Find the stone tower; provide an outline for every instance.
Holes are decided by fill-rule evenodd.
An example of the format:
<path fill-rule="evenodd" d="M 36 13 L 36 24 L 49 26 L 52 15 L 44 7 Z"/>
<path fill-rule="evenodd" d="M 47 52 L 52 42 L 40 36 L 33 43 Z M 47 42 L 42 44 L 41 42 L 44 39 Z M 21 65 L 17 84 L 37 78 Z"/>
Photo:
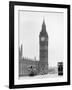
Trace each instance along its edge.
<path fill-rule="evenodd" d="M 19 46 L 19 60 L 21 60 L 23 55 L 23 47 L 22 44 L 20 48 Z"/>
<path fill-rule="evenodd" d="M 48 72 L 48 35 L 46 31 L 46 27 L 45 22 L 43 19 L 42 29 L 39 36 L 39 49 L 40 47 L 39 54 L 39 59 L 40 57 L 39 66 L 39 70 L 40 74 L 47 74 Z"/>

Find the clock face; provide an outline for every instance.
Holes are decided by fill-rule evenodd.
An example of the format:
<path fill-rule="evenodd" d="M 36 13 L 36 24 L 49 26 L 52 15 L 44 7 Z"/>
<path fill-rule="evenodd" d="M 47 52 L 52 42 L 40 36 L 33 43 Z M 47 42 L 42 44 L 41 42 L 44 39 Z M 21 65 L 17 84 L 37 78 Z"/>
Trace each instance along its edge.
<path fill-rule="evenodd" d="M 45 39 L 45 37 L 41 37 L 41 41 L 44 41 Z"/>

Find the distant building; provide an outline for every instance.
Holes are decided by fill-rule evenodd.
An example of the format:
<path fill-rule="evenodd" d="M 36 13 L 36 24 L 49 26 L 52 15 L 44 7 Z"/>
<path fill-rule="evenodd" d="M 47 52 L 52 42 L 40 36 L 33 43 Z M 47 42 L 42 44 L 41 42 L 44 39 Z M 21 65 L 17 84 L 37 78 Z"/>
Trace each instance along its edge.
<path fill-rule="evenodd" d="M 19 62 L 19 76 L 28 76 L 29 75 L 31 70 L 30 67 L 32 66 L 35 73 L 36 75 L 38 71 L 37 72 L 38 68 L 37 69 L 38 65 L 38 61 L 37 61 L 32 60 L 24 58 L 20 61 Z"/>
<path fill-rule="evenodd" d="M 36 60 L 36 57 L 34 60 L 23 57 L 23 53 L 22 48 L 23 50 L 22 44 L 21 47 L 19 49 L 19 76 L 30 76 L 28 75 L 32 72 L 30 71 L 33 70 L 35 75 L 46 74 L 48 73 L 48 35 L 46 31 L 46 26 L 44 21 L 43 19 L 42 29 L 39 36 L 39 48 L 40 46 L 39 55 L 39 60 Z"/>

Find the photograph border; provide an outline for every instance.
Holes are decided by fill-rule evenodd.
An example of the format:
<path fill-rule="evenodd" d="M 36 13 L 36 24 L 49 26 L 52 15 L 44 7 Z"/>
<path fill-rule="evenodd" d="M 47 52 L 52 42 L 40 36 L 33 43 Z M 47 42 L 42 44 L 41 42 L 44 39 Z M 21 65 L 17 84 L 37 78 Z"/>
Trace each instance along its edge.
<path fill-rule="evenodd" d="M 52 86 L 57 86 L 66 85 L 70 85 L 70 5 L 61 4 L 57 4 L 43 3 L 38 3 L 26 2 L 22 2 L 10 1 L 9 4 L 9 86 L 10 90 L 12 88 L 22 88 L 37 87 Z M 15 40 L 14 33 L 14 6 L 17 6 L 15 5 L 24 6 L 29 6 L 40 7 L 44 7 L 48 8 L 46 7 L 59 8 L 66 8 L 67 10 L 67 52 L 68 50 L 67 55 L 67 82 L 58 82 L 56 83 L 57 82 L 53 83 L 46 83 L 32 84 L 28 84 L 22 85 L 24 84 L 20 85 L 22 84 L 18 85 L 15 85 L 14 82 L 14 38 Z"/>

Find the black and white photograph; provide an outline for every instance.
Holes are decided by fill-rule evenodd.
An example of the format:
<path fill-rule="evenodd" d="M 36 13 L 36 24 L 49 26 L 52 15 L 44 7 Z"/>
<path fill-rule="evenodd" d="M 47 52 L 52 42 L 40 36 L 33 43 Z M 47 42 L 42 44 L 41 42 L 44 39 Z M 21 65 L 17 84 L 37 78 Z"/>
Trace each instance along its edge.
<path fill-rule="evenodd" d="M 41 6 L 39 6 L 39 4 L 19 3 L 21 4 L 15 2 L 13 10 L 15 11 L 13 12 L 12 10 L 14 17 L 14 38 L 14 75 L 14 85 L 25 85 L 23 86 L 31 85 L 46 84 L 47 87 L 48 83 L 51 85 L 51 83 L 55 85 L 55 83 L 58 83 L 58 85 L 62 84 L 66 82 L 70 83 L 69 82 L 69 76 L 68 72 L 69 69 L 68 62 L 69 64 L 68 60 L 69 56 L 68 58 L 68 32 L 67 34 L 69 27 L 68 25 L 69 21 L 69 15 L 67 9 L 69 9 L 69 6 L 63 5 L 65 6 L 60 5 L 56 7 L 55 5 L 55 7 L 51 4 L 50 3 L 50 7 L 45 5 L 46 4 L 41 4 Z"/>
<path fill-rule="evenodd" d="M 19 77 L 30 76 L 28 77 L 32 76 L 36 76 L 40 78 L 42 77 L 43 79 L 43 76 L 49 78 L 47 77 L 51 77 L 51 76 L 56 78 L 58 76 L 62 76 L 63 74 L 63 65 L 64 61 L 63 63 L 64 57 L 64 14 L 60 12 L 56 13 L 58 12 L 42 12 L 26 11 L 18 11 L 19 13 L 18 12 L 19 18 L 19 26 L 18 24 L 19 28 Z"/>

